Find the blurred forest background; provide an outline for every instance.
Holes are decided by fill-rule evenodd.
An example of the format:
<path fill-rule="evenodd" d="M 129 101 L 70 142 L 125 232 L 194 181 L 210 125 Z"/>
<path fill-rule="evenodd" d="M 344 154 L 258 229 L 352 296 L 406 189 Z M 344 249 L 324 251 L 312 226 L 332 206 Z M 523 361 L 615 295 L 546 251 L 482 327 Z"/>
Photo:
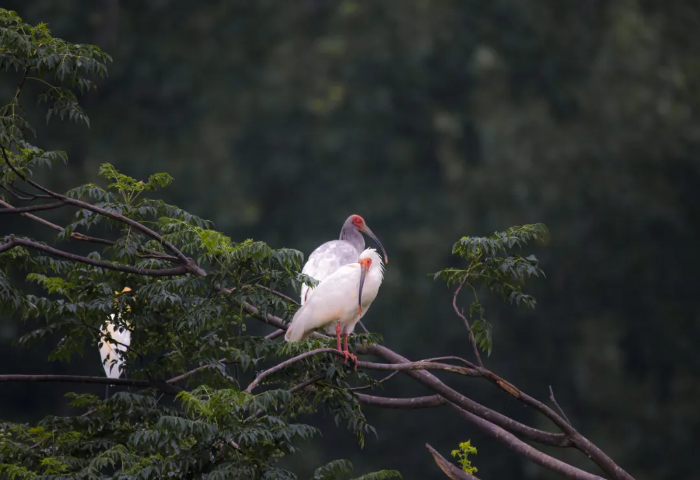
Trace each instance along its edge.
<path fill-rule="evenodd" d="M 450 247 L 462 235 L 484 235 L 518 224 L 544 222 L 551 228 L 549 244 L 532 248 L 548 275 L 527 289 L 539 299 L 535 311 L 521 311 L 492 298 L 485 313 L 494 326 L 494 349 L 487 365 L 532 395 L 546 401 L 549 384 L 574 425 L 638 479 L 697 479 L 697 466 L 690 453 L 700 444 L 700 308 L 696 300 L 700 203 L 700 4 L 681 0 L 592 0 L 585 2 L 493 0 L 271 1 L 3 0 L 1 7 L 14 9 L 29 23 L 47 22 L 57 38 L 99 45 L 114 57 L 109 76 L 84 100 L 92 128 L 53 122 L 38 132 L 37 146 L 68 151 L 71 166 L 43 182 L 58 192 L 97 179 L 98 165 L 107 161 L 137 179 L 165 170 L 176 178 L 163 198 L 215 223 L 215 227 L 236 240 L 251 238 L 309 253 L 320 243 L 335 238 L 348 214 L 360 213 L 386 246 L 390 259 L 384 285 L 365 322 L 395 350 L 414 359 L 450 354 L 471 355 L 466 332 L 451 308 L 451 292 L 427 275 L 451 264 Z M 291 470 L 303 474 L 330 458 L 350 458 L 358 471 L 397 468 L 408 479 L 436 478 L 440 475 L 423 445 L 428 441 L 445 455 L 469 438 L 480 452 L 473 460 L 483 478 L 551 478 L 443 410 L 389 411 L 365 407 L 369 420 L 380 432 L 361 450 L 351 434 L 323 419 L 324 438 L 303 448 Z M 44 353 L 11 346 L 24 327 L 6 320 L 0 323 L 1 373 L 101 373 L 97 348 L 69 365 L 47 362 Z M 0 401 L 1 417 L 34 421 L 48 414 L 69 412 L 62 394 L 79 386 L 4 384 Z M 486 383 L 466 381 L 460 386 L 477 400 L 541 427 L 548 424 Z M 20 231 L 42 238 L 38 227 L 20 218 L 2 218 L 0 234 Z M 396 397 L 423 393 L 412 382 L 396 378 Z M 18 80 L 4 74 L 0 94 L 8 99 Z"/>

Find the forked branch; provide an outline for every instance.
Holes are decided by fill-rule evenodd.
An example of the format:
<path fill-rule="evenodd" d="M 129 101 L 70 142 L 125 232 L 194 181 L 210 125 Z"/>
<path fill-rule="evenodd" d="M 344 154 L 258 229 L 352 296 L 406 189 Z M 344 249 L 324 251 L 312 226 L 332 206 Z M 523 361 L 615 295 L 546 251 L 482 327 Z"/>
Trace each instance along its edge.
<path fill-rule="evenodd" d="M 19 171 L 15 167 L 10 161 L 5 147 L 0 145 L 5 163 L 17 176 L 30 185 L 39 190 L 67 204 L 70 204 L 85 209 L 128 225 L 136 230 L 157 241 L 173 254 L 180 262 L 187 272 L 202 277 L 206 276 L 206 272 L 191 259 L 161 235 L 153 230 L 138 222 L 123 215 L 89 203 L 54 192 L 26 177 Z"/>
<path fill-rule="evenodd" d="M 495 435 L 510 447 L 534 461 L 537 455 L 537 463 L 570 478 L 592 480 L 602 478 L 578 469 L 546 455 L 518 439 L 515 435 L 545 445 L 559 447 L 574 447 L 582 452 L 605 471 L 614 480 L 634 480 L 631 476 L 616 464 L 606 454 L 575 430 L 566 420 L 540 402 L 526 394 L 510 383 L 486 369 L 478 367 L 469 371 L 477 372 L 477 376 L 485 378 L 497 385 L 500 389 L 550 418 L 563 433 L 552 433 L 527 426 L 478 403 L 466 397 L 448 386 L 425 369 L 417 370 L 411 368 L 404 370 L 405 374 L 415 379 L 467 414 L 462 416 L 490 435 Z M 394 364 L 415 364 L 384 346 L 374 344 L 367 348 L 359 349 L 358 353 L 374 355 Z M 263 315 L 252 305 L 245 303 L 241 306 L 250 315 L 278 329 L 287 329 L 282 319 L 269 313 Z M 325 335 L 313 334 L 320 339 Z"/>

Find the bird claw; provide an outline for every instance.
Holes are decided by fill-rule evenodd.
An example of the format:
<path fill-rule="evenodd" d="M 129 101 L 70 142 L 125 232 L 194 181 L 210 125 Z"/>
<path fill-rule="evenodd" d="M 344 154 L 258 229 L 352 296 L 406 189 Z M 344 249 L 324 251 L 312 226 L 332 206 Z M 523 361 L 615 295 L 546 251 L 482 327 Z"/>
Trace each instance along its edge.
<path fill-rule="evenodd" d="M 354 363 L 354 369 L 356 372 L 357 368 L 357 360 L 358 362 L 357 356 L 353 354 L 348 351 L 343 351 L 344 358 L 344 362 L 342 363 L 346 364 L 349 358 L 351 361 L 351 363 Z"/>

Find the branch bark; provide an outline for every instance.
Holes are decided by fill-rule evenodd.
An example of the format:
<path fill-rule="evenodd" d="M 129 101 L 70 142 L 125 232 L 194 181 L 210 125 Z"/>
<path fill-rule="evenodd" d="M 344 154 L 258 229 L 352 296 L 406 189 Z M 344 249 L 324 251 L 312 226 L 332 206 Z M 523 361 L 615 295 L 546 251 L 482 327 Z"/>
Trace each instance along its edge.
<path fill-rule="evenodd" d="M 62 201 L 50 203 L 40 205 L 36 205 L 23 207 L 16 207 L 12 206 L 8 208 L 4 208 L 0 209 L 0 214 L 19 214 L 37 211 L 51 210 L 59 208 L 66 206 L 66 203 Z"/>
<path fill-rule="evenodd" d="M 364 394 L 356 393 L 361 402 L 370 405 L 393 409 L 408 409 L 427 408 L 441 406 L 446 404 L 445 399 L 439 395 L 435 395 L 419 397 L 405 398 L 399 398 L 383 397 Z"/>
<path fill-rule="evenodd" d="M 463 409 L 452 403 L 449 405 L 461 416 L 478 427 L 484 432 L 498 440 L 509 448 L 535 463 L 563 476 L 570 479 L 577 480 L 604 480 L 602 477 L 586 472 L 547 455 L 537 450 L 503 429 Z"/>
<path fill-rule="evenodd" d="M 67 203 L 99 214 L 126 224 L 152 238 L 159 242 L 175 256 L 176 256 L 188 273 L 203 277 L 206 277 L 206 272 L 191 259 L 171 243 L 163 238 L 163 236 L 142 224 L 125 216 L 91 204 L 52 191 L 28 178 L 26 178 L 13 166 L 8 157 L 5 146 L 0 145 L 5 162 L 12 171 L 20 178 L 35 188 L 44 192 L 52 197 Z"/>
<path fill-rule="evenodd" d="M 469 376 L 475 371 L 467 368 L 431 362 L 408 362 L 400 364 L 383 364 L 371 362 L 358 361 L 357 366 L 364 369 L 385 371 L 432 370 L 446 371 Z M 331 354 L 343 358 L 343 354 L 336 349 L 332 348 L 318 348 L 298 355 L 276 365 L 258 374 L 254 380 L 248 386 L 245 391 L 249 393 L 261 383 L 266 378 L 275 373 L 280 371 L 293 364 L 309 357 L 321 354 Z"/>
<path fill-rule="evenodd" d="M 97 384 L 120 385 L 144 388 L 155 388 L 165 393 L 175 395 L 183 390 L 178 387 L 163 382 L 118 378 L 68 375 L 24 375 L 12 374 L 10 375 L 0 375 L 0 382 L 53 382 L 76 383 Z"/>
<path fill-rule="evenodd" d="M 188 273 L 188 269 L 184 266 L 167 269 L 149 269 L 127 266 L 89 258 L 67 252 L 36 242 L 26 239 L 13 237 L 7 243 L 0 245 L 0 253 L 11 249 L 18 246 L 25 246 L 31 248 L 74 261 L 87 264 L 98 267 L 122 272 L 140 275 L 159 277 L 181 275 Z"/>
<path fill-rule="evenodd" d="M 479 480 L 478 478 L 461 470 L 452 463 L 448 461 L 443 457 L 432 447 L 426 443 L 426 447 L 433 457 L 436 463 L 446 476 L 452 480 Z"/>

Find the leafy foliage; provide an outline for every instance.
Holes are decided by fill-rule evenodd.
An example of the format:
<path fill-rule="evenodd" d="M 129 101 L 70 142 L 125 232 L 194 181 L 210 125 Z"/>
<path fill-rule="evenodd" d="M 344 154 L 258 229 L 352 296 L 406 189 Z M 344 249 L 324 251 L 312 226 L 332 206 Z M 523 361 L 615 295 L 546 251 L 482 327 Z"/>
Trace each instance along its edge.
<path fill-rule="evenodd" d="M 468 457 L 470 454 L 477 455 L 477 449 L 471 445 L 470 440 L 460 443 L 458 449 L 452 450 L 451 455 L 457 458 L 461 468 L 463 471 L 469 474 L 475 474 L 478 470 L 477 468 L 472 466 L 471 462 Z"/>
<path fill-rule="evenodd" d="M 526 257 L 510 252 L 514 247 L 522 247 L 533 241 L 542 240 L 549 234 L 544 224 L 535 224 L 512 227 L 502 232 L 497 232 L 488 237 L 464 237 L 454 244 L 452 252 L 468 262 L 467 267 L 463 269 L 451 268 L 442 270 L 434 274 L 434 279 L 444 280 L 448 286 L 458 285 L 470 287 L 474 298 L 469 310 L 469 316 L 472 321 L 471 328 L 478 345 L 490 355 L 493 346 L 490 323 L 484 318 L 484 310 L 477 293 L 477 287 L 483 286 L 492 292 L 500 294 L 503 299 L 515 304 L 531 308 L 535 307 L 536 301 L 533 296 L 523 293 L 523 286 L 527 278 L 545 276 L 533 254 Z"/>
<path fill-rule="evenodd" d="M 249 395 L 244 389 L 257 371 L 286 357 L 333 342 L 317 339 L 292 345 L 249 334 L 244 303 L 253 305 L 261 313 L 289 317 L 297 307 L 277 290 L 295 290 L 310 279 L 300 274 L 303 254 L 293 249 L 276 249 L 252 240 L 236 242 L 212 228 L 212 223 L 148 195 L 174 182 L 170 175 L 158 172 L 143 182 L 120 172 L 108 163 L 98 170 L 106 185 L 88 184 L 71 189 L 63 198 L 82 201 L 69 224 L 59 228 L 54 243 L 61 247 L 77 238 L 101 248 L 81 257 L 23 236 L 13 235 L 0 239 L 0 310 L 18 315 L 31 329 L 15 342 L 28 348 L 41 341 L 53 344 L 49 360 L 67 361 L 80 354 L 94 359 L 97 345 L 118 342 L 102 329 L 108 321 L 133 333 L 123 358 L 129 379 L 139 383 L 140 391 L 119 391 L 102 400 L 90 394 L 70 394 L 71 405 L 80 415 L 46 417 L 35 426 L 8 422 L 0 424 L 0 474 L 5 478 L 207 478 L 297 478 L 277 465 L 281 459 L 298 451 L 299 445 L 319 433 L 315 427 L 297 422 L 303 414 L 326 412 L 355 435 L 362 446 L 370 427 L 349 384 L 374 381 L 365 374 L 339 364 L 330 354 L 310 357 L 266 378 L 261 392 Z M 24 83 L 34 81 L 47 88 L 38 98 L 49 105 L 47 119 L 54 115 L 89 123 L 72 90 L 84 91 L 93 88 L 92 77 L 105 75 L 108 56 L 95 47 L 75 45 L 51 37 L 47 25 L 27 26 L 15 13 L 0 9 L 0 67 L 22 74 L 16 94 L 0 112 L 0 145 L 2 149 L 0 184 L 11 196 L 6 199 L 32 202 L 52 195 L 23 193 L 20 184 L 33 178 L 37 169 L 68 161 L 65 153 L 46 151 L 26 143 L 25 134 L 33 131 L 19 102 Z M 340 459 L 317 469 L 315 478 L 336 478 L 351 471 L 351 463 Z M 177 273 L 151 275 L 137 272 L 167 272 L 182 261 L 185 253 L 207 274 Z M 357 335 L 352 341 L 368 344 L 381 340 L 376 334 Z M 384 471 L 361 478 L 390 478 L 396 472 Z M 88 229 L 111 238 L 85 237 Z M 44 295 L 28 294 L 29 286 L 39 287 Z M 32 247 L 11 245 L 17 238 L 28 242 Z M 319 379 L 305 388 L 294 388 L 311 378 Z M 126 266 L 138 269 L 136 273 L 118 270 Z M 98 267 L 89 260 L 108 262 Z"/>

